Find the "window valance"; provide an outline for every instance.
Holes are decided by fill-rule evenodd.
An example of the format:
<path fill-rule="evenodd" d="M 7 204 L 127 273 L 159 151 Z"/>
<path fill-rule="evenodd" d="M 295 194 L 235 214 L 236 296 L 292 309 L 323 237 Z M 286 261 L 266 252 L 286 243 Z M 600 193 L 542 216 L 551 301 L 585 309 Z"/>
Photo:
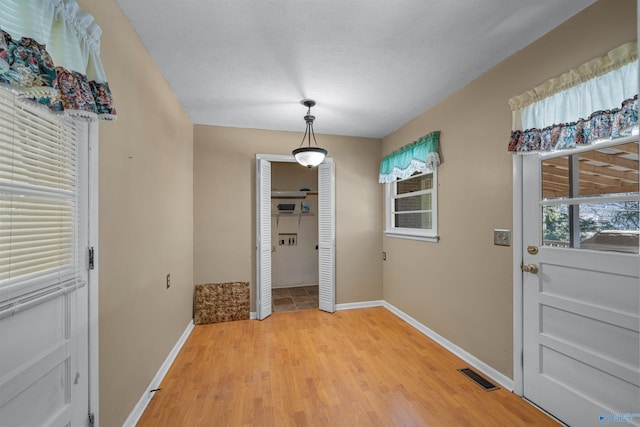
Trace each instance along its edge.
<path fill-rule="evenodd" d="M 592 79 L 606 74 L 612 71 L 620 68 L 637 60 L 637 42 L 628 42 L 608 52 L 607 55 L 593 59 L 579 66 L 564 73 L 558 77 L 550 79 L 544 83 L 521 94 L 513 97 L 508 101 L 510 106 L 513 111 L 520 110 L 525 107 L 560 92 L 577 86 Z"/>
<path fill-rule="evenodd" d="M 627 43 L 612 50 L 604 57 L 596 58 L 549 81 L 509 100 L 513 113 L 513 127 L 507 151 L 520 153 L 553 151 L 591 144 L 599 140 L 614 138 L 637 132 L 638 118 L 638 72 L 637 41 Z"/>
<path fill-rule="evenodd" d="M 589 145 L 599 140 L 617 138 L 629 134 L 637 128 L 638 122 L 638 94 L 635 97 L 624 101 L 620 108 L 597 111 L 593 113 L 585 119 L 581 118 L 575 121 L 539 128 L 531 128 L 524 130 L 512 130 L 508 151 L 521 153 L 538 152 L 546 152 L 572 148 Z"/>
<path fill-rule="evenodd" d="M 379 179 L 379 183 L 389 183 L 400 179 L 404 179 L 409 177 L 416 172 L 422 172 L 431 171 L 440 164 L 440 158 L 438 152 L 440 131 L 434 131 L 384 157 L 381 162 L 380 168 Z"/>
<path fill-rule="evenodd" d="M 113 100 L 100 58 L 100 43 L 101 29 L 95 22 L 93 17 L 80 9 L 76 0 L 4 0 L 2 13 L 0 17 L 0 84 L 10 87 L 13 91 L 48 107 L 52 110 L 89 119 L 100 118 L 110 120 L 117 118 Z"/>

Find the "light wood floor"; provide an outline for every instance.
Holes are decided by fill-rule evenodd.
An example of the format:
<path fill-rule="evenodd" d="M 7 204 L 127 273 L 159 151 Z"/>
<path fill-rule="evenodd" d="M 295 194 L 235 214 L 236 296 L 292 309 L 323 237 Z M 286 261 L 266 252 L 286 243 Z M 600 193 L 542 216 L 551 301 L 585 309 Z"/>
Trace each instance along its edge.
<path fill-rule="evenodd" d="M 331 314 L 315 310 L 275 313 L 263 321 L 251 320 L 196 326 L 137 426 L 443 426 L 530 426 L 557 425 L 553 420 L 515 395 L 503 389 L 487 392 L 456 370 L 466 364 L 383 307 L 341 311 Z"/>

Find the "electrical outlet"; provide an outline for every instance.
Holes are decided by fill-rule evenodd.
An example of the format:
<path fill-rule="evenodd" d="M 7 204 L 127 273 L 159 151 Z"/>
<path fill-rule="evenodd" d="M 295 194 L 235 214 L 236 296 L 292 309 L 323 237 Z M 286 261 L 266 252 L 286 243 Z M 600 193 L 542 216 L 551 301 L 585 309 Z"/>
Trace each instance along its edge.
<path fill-rule="evenodd" d="M 281 246 L 296 246 L 297 244 L 297 233 L 280 233 L 278 236 L 278 245 Z"/>
<path fill-rule="evenodd" d="M 167 274 L 166 277 L 166 288 L 169 289 L 170 287 L 170 274 Z"/>
<path fill-rule="evenodd" d="M 494 229 L 494 245 L 507 246 L 511 246 L 511 232 L 510 230 L 502 229 Z"/>
<path fill-rule="evenodd" d="M 387 257 L 386 252 L 382 252 L 382 257 L 383 261 L 386 261 Z"/>

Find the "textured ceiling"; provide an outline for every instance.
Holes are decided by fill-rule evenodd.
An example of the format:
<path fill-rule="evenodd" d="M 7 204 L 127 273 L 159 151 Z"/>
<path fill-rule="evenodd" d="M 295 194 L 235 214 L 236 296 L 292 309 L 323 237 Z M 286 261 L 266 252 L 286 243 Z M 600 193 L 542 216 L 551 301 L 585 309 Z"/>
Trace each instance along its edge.
<path fill-rule="evenodd" d="M 596 0 L 309 0 L 117 0 L 157 65 L 194 123 L 260 129 L 303 131 L 306 108 L 299 103 L 304 98 L 314 98 L 318 104 L 311 111 L 317 118 L 314 126 L 316 133 L 383 138 L 467 83 L 591 4 Z"/>

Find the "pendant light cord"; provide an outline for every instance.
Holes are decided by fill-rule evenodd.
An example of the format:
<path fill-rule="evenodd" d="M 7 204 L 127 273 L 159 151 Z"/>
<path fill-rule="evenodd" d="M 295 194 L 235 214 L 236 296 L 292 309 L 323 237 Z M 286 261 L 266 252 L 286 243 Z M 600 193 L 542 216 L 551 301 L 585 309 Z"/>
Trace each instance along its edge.
<path fill-rule="evenodd" d="M 309 105 L 307 113 L 304 118 L 306 122 L 306 126 L 304 135 L 300 144 L 299 148 L 303 146 L 305 140 L 308 134 L 308 146 L 311 147 L 311 138 L 313 135 L 313 139 L 316 146 L 319 147 L 316 139 L 313 127 L 313 122 L 315 119 L 315 117 L 311 115 L 310 111 L 311 107 Z"/>

